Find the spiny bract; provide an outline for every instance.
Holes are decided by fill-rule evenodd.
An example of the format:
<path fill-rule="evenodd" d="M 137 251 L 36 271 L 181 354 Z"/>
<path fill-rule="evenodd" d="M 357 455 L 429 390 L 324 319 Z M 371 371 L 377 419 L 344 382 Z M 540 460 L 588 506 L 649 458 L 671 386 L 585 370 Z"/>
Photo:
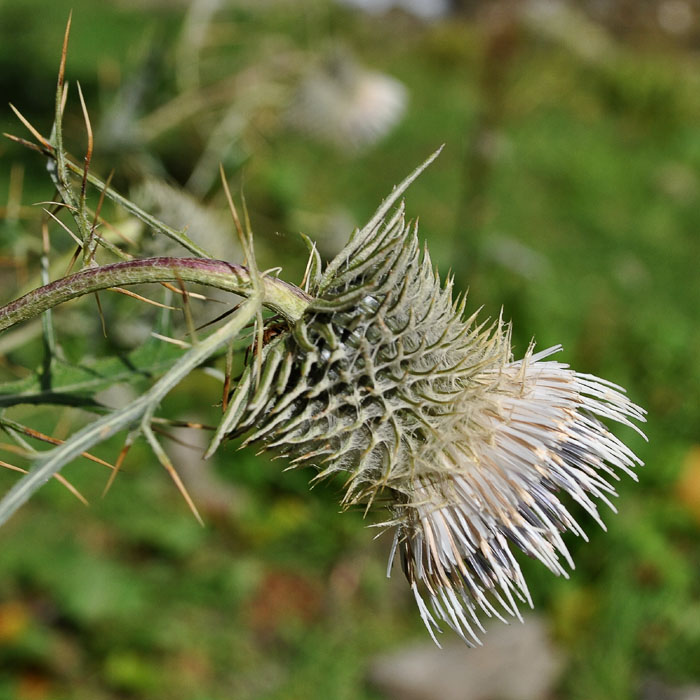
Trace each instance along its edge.
<path fill-rule="evenodd" d="M 443 287 L 426 251 L 419 248 L 417 225 L 405 222 L 403 202 L 389 215 L 390 209 L 421 168 L 391 194 L 367 226 L 354 234 L 347 246 L 310 285 L 314 298 L 300 322 L 265 346 L 260 373 L 251 364 L 241 380 L 227 409 L 236 433 L 252 431 L 245 444 L 256 442 L 290 459 L 293 465 L 315 465 L 321 478 L 340 471 L 348 474 L 343 504 L 371 503 L 379 496 L 388 505 L 395 534 L 391 560 L 398 549 L 422 617 L 434 640 L 438 617 L 469 643 L 479 643 L 472 626 L 482 629 L 476 609 L 500 617 L 499 608 L 518 616 L 516 599 L 531 601 L 510 544 L 543 562 L 555 574 L 566 575 L 560 557 L 573 566 L 561 535 L 566 529 L 586 537 L 559 497 L 567 493 L 602 525 L 594 500 L 605 502 L 615 493 L 608 480 L 642 462 L 597 419 L 601 416 L 633 427 L 630 418 L 643 422 L 643 412 L 607 381 L 571 371 L 566 365 L 546 359 L 561 348 L 555 347 L 534 354 L 532 347 L 521 361 L 512 359 L 509 326 L 499 320 L 488 325 L 463 316 L 465 297 L 453 300 L 451 280 Z"/>

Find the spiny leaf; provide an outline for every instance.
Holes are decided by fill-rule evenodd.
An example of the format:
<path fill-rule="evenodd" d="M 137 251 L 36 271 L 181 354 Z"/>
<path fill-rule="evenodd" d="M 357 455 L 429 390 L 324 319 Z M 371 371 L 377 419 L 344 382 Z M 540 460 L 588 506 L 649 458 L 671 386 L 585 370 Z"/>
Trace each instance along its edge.
<path fill-rule="evenodd" d="M 122 409 L 115 410 L 89 424 L 74 434 L 63 444 L 42 454 L 31 471 L 10 490 L 0 502 L 0 524 L 5 523 L 20 506 L 40 487 L 70 461 L 96 444 L 104 441 L 122 430 L 130 428 L 152 415 L 164 397 L 185 377 L 244 328 L 258 313 L 262 303 L 261 295 L 252 295 L 239 309 L 230 320 L 186 353 L 182 354 L 169 370 L 146 392 Z"/>
<path fill-rule="evenodd" d="M 54 364 L 51 377 L 51 387 L 43 387 L 41 375 L 36 374 L 14 382 L 0 384 L 0 407 L 5 407 L 22 404 L 52 404 L 91 407 L 99 407 L 93 396 L 102 390 L 119 383 L 131 383 L 159 376 L 173 364 L 174 360 L 182 354 L 181 350 L 154 340 L 146 343 L 139 348 L 122 357 L 101 358 L 88 365 L 77 366 L 61 361 Z"/>

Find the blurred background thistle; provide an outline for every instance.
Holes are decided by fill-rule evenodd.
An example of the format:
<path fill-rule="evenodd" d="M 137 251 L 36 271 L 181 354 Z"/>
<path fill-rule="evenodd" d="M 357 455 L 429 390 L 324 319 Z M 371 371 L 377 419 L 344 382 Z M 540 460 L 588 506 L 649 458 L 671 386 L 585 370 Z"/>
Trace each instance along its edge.
<path fill-rule="evenodd" d="M 295 232 L 303 230 L 329 259 L 341 249 L 353 227 L 365 224 L 382 196 L 442 141 L 446 150 L 410 191 L 408 217 L 418 216 L 434 262 L 485 318 L 511 320 L 514 358 L 526 356 L 533 334 L 540 349 L 563 343 L 561 356 L 529 360 L 534 367 L 558 360 L 626 387 L 632 399 L 650 411 L 648 447 L 626 427 L 619 434 L 647 464 L 637 485 L 621 480 L 618 516 L 603 517 L 608 533 L 594 528 L 583 504 L 566 504 L 592 541 L 563 537 L 578 568 L 570 581 L 550 576 L 540 563 L 515 555 L 541 618 L 517 626 L 488 628 L 484 650 L 451 649 L 449 634 L 440 662 L 428 648 L 402 650 L 406 640 L 426 641 L 412 596 L 401 575 L 383 578 L 392 536 L 379 537 L 370 550 L 360 508 L 337 515 L 344 477 L 307 493 L 309 470 L 280 471 L 280 465 L 224 445 L 188 487 L 210 527 L 202 532 L 141 441 L 134 444 L 106 500 L 93 463 L 74 462 L 64 474 L 94 505 L 84 513 L 61 486 L 50 484 L 1 530 L 4 576 L 0 586 L 0 697 L 171 698 L 407 697 L 449 697 L 449 681 L 487 697 L 683 697 L 698 680 L 698 408 L 697 320 L 698 134 L 697 7 L 693 2 L 595 3 L 442 3 L 439 12 L 412 10 L 421 3 L 378 3 L 370 16 L 349 4 L 317 1 L 301 4 L 236 2 L 73 4 L 75 16 L 66 78 L 72 83 L 65 123 L 66 144 L 76 158 L 85 152 L 85 131 L 73 83 L 81 82 L 96 136 L 92 170 L 106 177 L 114 167 L 112 185 L 210 250 L 220 243 L 240 263 L 231 226 L 218 227 L 226 205 L 216 169 L 222 160 L 236 187 L 243 182 L 261 271 L 284 264 L 284 279 L 302 281 L 309 253 Z M 44 133 L 48 135 L 60 33 L 69 9 L 61 4 L 6 3 L 0 9 L 3 93 Z M 361 75 L 382 75 L 396 87 L 392 120 L 365 130 L 380 137 L 346 149 L 296 119 L 308 85 L 340 51 Z M 41 282 L 41 208 L 29 205 L 52 198 L 40 158 L 6 142 L 0 181 L 3 303 Z M 101 294 L 107 337 L 92 299 L 56 310 L 59 354 L 96 375 L 109 357 L 123 358 L 108 370 L 116 377 L 161 316 L 141 303 Z M 225 357 L 169 395 L 159 414 L 215 426 Z M 24 381 L 43 356 L 41 322 L 30 322 L 0 336 L 3 380 Z M 23 406 L 2 415 L 62 440 L 88 419 L 80 408 Z M 128 212 L 105 202 L 103 237 L 140 258 L 159 239 Z M 177 466 L 198 460 L 206 443 L 200 431 L 162 425 L 178 442 L 158 433 Z M 74 252 L 74 242 L 53 222 L 50 226 L 49 277 L 63 276 Z M 25 434 L 23 446 L 5 434 L 0 460 L 25 467 L 43 443 Z M 96 398 L 109 406 L 127 405 L 148 380 Z M 227 310 L 190 299 L 197 326 Z M 188 341 L 183 314 L 155 331 Z M 113 462 L 122 443 L 111 441 L 95 452 Z M 14 117 L 6 111 L 1 130 L 19 133 Z M 482 673 L 502 658 L 510 672 Z M 18 478 L 2 471 L 4 491 Z M 155 254 L 187 254 L 179 245 Z M 265 341 L 283 343 L 277 329 Z M 212 243 L 199 236 L 216 230 Z"/>

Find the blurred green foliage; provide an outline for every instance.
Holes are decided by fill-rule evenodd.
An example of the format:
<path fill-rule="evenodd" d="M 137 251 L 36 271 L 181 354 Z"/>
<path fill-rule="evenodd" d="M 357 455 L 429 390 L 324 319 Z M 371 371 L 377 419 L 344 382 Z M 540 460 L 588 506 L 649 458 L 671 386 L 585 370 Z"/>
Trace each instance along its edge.
<path fill-rule="evenodd" d="M 422 235 L 443 274 L 450 268 L 484 316 L 513 318 L 516 355 L 535 337 L 540 348 L 562 342 L 564 362 L 619 383 L 649 412 L 648 441 L 624 434 L 646 463 L 638 483 L 620 482 L 619 514 L 606 516 L 607 534 L 588 527 L 591 543 L 568 540 L 578 566 L 570 581 L 556 580 L 540 566 L 522 561 L 538 609 L 548 613 L 553 633 L 569 658 L 559 697 L 590 700 L 634 697 L 649 676 L 673 683 L 700 681 L 700 496 L 700 401 L 700 274 L 700 74 L 697 55 L 658 36 L 628 37 L 603 61 L 586 60 L 523 24 L 495 30 L 484 17 L 422 25 L 399 13 L 370 19 L 321 1 L 302 4 L 253 3 L 222 9 L 201 68 L 212 81 L 287 49 L 313 55 L 335 40 L 351 47 L 365 64 L 403 80 L 411 95 L 407 115 L 377 147 L 352 157 L 291 133 L 264 116 L 223 158 L 231 174 L 243 180 L 262 267 L 284 264 L 284 278 L 300 280 L 306 252 L 296 232 L 302 228 L 327 251 L 335 245 L 325 223 L 339 209 L 360 224 L 396 182 L 444 141 L 444 153 L 407 196 L 409 216 L 421 216 Z M 390 582 L 383 580 L 387 542 L 364 529 L 361 512 L 338 514 L 337 489 L 327 485 L 308 492 L 309 473 L 282 472 L 281 465 L 227 447 L 214 463 L 215 478 L 235 495 L 229 508 L 212 507 L 202 531 L 146 448 L 136 444 L 107 498 L 99 500 L 105 477 L 93 463 L 75 463 L 65 474 L 92 500 L 86 511 L 56 483 L 49 484 L 0 534 L 0 699 L 100 700 L 125 697 L 202 699 L 378 698 L 365 682 L 365 668 L 375 652 L 426 636 L 398 571 Z M 137 71 L 150 50 L 158 67 L 138 108 L 144 114 L 173 98 L 172 51 L 182 24 L 183 7 L 75 1 L 67 75 L 85 90 L 95 125 L 113 108 L 115 91 Z M 56 69 L 68 4 L 23 1 L 0 4 L 0 91 L 45 133 L 49 130 Z M 187 121 L 150 143 L 109 150 L 96 141 L 95 168 L 104 175 L 114 166 L 119 187 L 129 187 L 136 161 L 156 163 L 177 182 L 185 180 L 203 145 L 201 132 Z M 36 274 L 40 238 L 37 213 L 0 221 L 0 273 L 3 301 L 15 296 Z M 7 142 L 0 145 L 0 207 L 9 199 L 11 167 L 24 167 L 22 205 L 52 197 L 40 158 Z M 57 314 L 66 354 L 75 361 L 88 350 L 110 354 L 90 299 L 77 310 Z M 195 377 L 166 402 L 169 415 L 207 420 L 218 400 L 213 384 Z M 78 410 L 23 408 L 12 415 L 48 433 L 81 424 Z M 3 379 L 16 377 L 42 355 L 37 334 L 6 353 L 0 368 Z M 85 146 L 75 100 L 67 118 L 71 148 L 77 155 Z M 144 307 L 107 301 L 107 318 L 140 313 Z M 22 133 L 8 109 L 0 113 L 1 130 Z M 113 440 L 98 453 L 113 461 L 121 446 Z M 51 238 L 57 255 L 70 256 L 70 243 Z M 2 472 L 0 484 L 8 489 L 16 475 Z M 88 324 L 87 331 L 69 332 L 76 323 Z"/>

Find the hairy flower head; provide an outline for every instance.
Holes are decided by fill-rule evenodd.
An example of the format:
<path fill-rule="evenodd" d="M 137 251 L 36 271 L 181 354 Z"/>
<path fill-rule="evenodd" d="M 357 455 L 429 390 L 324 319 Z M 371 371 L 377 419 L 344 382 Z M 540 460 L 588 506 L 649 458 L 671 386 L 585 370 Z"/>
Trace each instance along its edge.
<path fill-rule="evenodd" d="M 464 316 L 465 296 L 453 298 L 451 279 L 443 286 L 417 236 L 417 225 L 405 221 L 403 202 L 391 214 L 389 210 L 418 171 L 389 197 L 365 228 L 355 233 L 344 250 L 311 283 L 314 300 L 295 326 L 266 345 L 259 375 L 250 367 L 236 389 L 229 408 L 236 433 L 249 432 L 246 443 L 256 442 L 291 460 L 291 465 L 315 465 L 320 479 L 340 471 L 347 476 L 343 504 L 383 502 L 391 513 L 385 524 L 395 529 L 392 562 L 397 549 L 424 622 L 432 634 L 442 619 L 469 643 L 479 642 L 473 627 L 482 628 L 476 610 L 500 617 L 503 611 L 517 616 L 517 600 L 530 602 L 527 587 L 511 550 L 512 545 L 544 563 L 555 574 L 566 575 L 562 561 L 573 566 L 561 534 L 568 530 L 586 537 L 561 498 L 568 495 L 602 525 L 597 506 L 616 494 L 609 482 L 641 462 L 599 419 L 607 419 L 635 427 L 630 420 L 644 421 L 643 412 L 611 384 L 594 376 L 579 374 L 549 357 L 561 348 L 554 347 L 513 360 L 509 326 L 499 319 L 490 323 Z"/>
<path fill-rule="evenodd" d="M 407 91 L 404 85 L 393 77 L 363 68 L 346 52 L 337 50 L 302 81 L 288 110 L 287 119 L 291 125 L 313 137 L 348 152 L 357 152 L 374 144 L 392 130 L 404 114 L 407 101 Z"/>

